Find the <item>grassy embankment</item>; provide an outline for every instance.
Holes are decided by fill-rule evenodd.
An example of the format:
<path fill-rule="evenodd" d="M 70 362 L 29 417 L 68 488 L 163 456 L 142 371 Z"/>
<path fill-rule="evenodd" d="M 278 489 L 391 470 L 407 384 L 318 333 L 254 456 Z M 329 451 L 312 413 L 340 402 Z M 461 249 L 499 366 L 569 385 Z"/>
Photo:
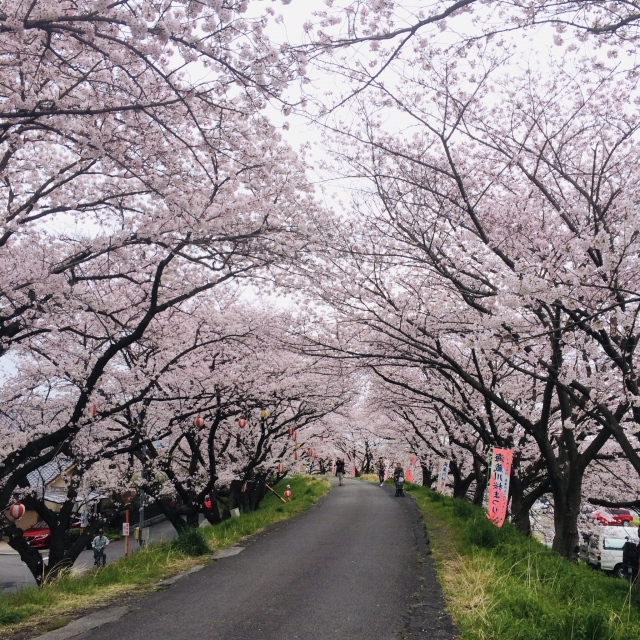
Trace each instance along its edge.
<path fill-rule="evenodd" d="M 41 588 L 28 588 L 11 595 L 0 595 L 0 637 L 7 637 L 16 632 L 31 627 L 48 630 L 64 626 L 74 617 L 74 613 L 109 603 L 122 595 L 153 590 L 155 583 L 179 572 L 209 561 L 206 555 L 227 547 L 275 522 L 287 519 L 305 510 L 330 489 L 329 482 L 310 476 L 296 476 L 283 480 L 276 488 L 281 495 L 287 483 L 292 486 L 292 502 L 284 504 L 269 492 L 258 510 L 226 521 L 218 525 L 197 529 L 201 534 L 183 536 L 170 543 L 156 543 L 130 556 L 109 564 L 105 568 L 77 577 L 66 575 Z"/>
<path fill-rule="evenodd" d="M 481 509 L 461 500 L 454 500 L 418 485 L 405 485 L 405 489 L 414 496 L 425 519 L 440 581 L 443 587 L 448 609 L 460 631 L 462 640 L 632 640 L 640 638 L 640 607 L 634 603 L 629 583 L 596 571 L 581 563 L 576 565 L 562 558 L 535 540 L 522 536 L 507 522 L 500 530 L 490 523 Z"/>

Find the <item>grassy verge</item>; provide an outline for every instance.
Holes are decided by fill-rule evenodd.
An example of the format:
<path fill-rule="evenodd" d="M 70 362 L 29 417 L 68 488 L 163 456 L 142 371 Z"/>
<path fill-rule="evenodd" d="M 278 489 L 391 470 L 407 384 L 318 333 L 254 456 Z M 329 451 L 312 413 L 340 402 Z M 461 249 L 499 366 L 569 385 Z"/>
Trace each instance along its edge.
<path fill-rule="evenodd" d="M 7 638 L 21 631 L 35 627 L 52 629 L 67 623 L 72 618 L 74 613 L 104 605 L 124 595 L 152 590 L 154 583 L 207 560 L 207 556 L 189 555 L 189 549 L 199 548 L 174 542 L 153 544 L 141 551 L 112 563 L 101 569 L 78 577 L 66 575 L 41 588 L 28 588 L 11 595 L 0 595 L 0 638 Z M 272 523 L 290 518 L 306 509 L 329 490 L 330 486 L 328 482 L 312 476 L 296 476 L 282 481 L 276 488 L 281 495 L 287 483 L 291 485 L 292 501 L 284 504 L 271 493 L 264 499 L 258 510 L 224 522 L 219 525 L 201 528 L 199 538 L 207 543 L 200 550 L 208 554 L 229 546 Z"/>
<path fill-rule="evenodd" d="M 482 510 L 466 502 L 442 496 L 424 487 L 405 484 L 405 489 L 415 497 L 425 518 L 440 581 L 443 587 L 448 609 L 461 633 L 462 640 L 628 640 L 640 637 L 640 608 L 634 603 L 628 582 L 610 577 L 583 564 L 571 564 L 535 540 L 522 536 L 508 522 L 499 530 L 487 520 Z"/>

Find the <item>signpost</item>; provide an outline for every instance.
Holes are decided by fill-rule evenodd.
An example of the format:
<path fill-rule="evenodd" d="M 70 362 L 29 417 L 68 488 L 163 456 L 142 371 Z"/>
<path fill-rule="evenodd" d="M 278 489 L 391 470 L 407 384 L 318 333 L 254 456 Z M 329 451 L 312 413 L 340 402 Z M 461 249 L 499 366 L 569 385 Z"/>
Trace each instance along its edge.
<path fill-rule="evenodd" d="M 123 537 L 128 537 L 130 534 L 130 525 L 128 521 L 122 524 L 122 533 Z M 127 510 L 127 514 L 128 516 L 128 512 Z"/>

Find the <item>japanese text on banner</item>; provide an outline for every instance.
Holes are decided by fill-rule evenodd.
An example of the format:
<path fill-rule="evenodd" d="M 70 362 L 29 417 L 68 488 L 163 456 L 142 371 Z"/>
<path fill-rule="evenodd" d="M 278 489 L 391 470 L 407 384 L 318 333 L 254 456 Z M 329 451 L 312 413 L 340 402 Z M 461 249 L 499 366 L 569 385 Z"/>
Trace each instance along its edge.
<path fill-rule="evenodd" d="M 487 516 L 496 526 L 501 527 L 506 517 L 509 493 L 509 485 L 513 454 L 512 450 L 494 448 L 493 452 L 489 485 L 487 512 Z"/>

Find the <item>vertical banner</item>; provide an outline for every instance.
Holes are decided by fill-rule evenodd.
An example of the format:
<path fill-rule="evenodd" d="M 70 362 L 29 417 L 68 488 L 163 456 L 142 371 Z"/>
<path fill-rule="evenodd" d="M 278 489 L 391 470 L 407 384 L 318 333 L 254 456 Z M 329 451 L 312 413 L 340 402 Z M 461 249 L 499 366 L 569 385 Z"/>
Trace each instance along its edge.
<path fill-rule="evenodd" d="M 497 527 L 501 527 L 506 517 L 509 493 L 509 485 L 513 454 L 512 450 L 494 448 L 493 452 L 489 488 L 487 516 Z"/>
<path fill-rule="evenodd" d="M 356 477 L 356 473 L 355 458 L 350 458 L 351 465 L 351 475 L 352 477 Z"/>
<path fill-rule="evenodd" d="M 414 477 L 413 475 L 416 459 L 414 456 L 409 456 L 409 463 L 406 469 L 405 476 L 405 480 L 408 482 L 413 482 Z"/>
<path fill-rule="evenodd" d="M 439 493 L 443 493 L 445 488 L 449 470 L 449 461 L 445 459 L 441 459 L 438 474 L 438 480 L 436 490 Z"/>
<path fill-rule="evenodd" d="M 332 463 L 331 464 L 331 475 L 334 476 L 336 475 L 336 459 L 334 458 Z"/>
<path fill-rule="evenodd" d="M 390 462 L 388 459 L 385 459 L 384 462 L 385 466 L 384 479 L 387 480 L 389 476 L 389 472 Z"/>

